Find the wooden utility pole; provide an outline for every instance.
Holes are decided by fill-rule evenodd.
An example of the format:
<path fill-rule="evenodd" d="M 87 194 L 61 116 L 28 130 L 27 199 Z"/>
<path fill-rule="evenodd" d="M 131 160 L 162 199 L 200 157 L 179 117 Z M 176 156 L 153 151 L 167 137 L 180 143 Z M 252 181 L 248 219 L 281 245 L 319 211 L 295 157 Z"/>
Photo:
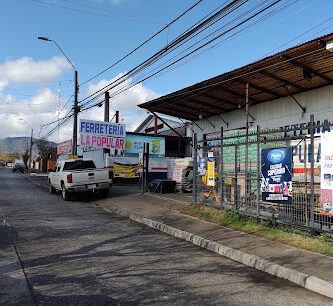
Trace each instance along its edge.
<path fill-rule="evenodd" d="M 107 92 L 109 91 L 105 92 L 105 96 L 104 113 L 104 120 L 105 122 L 109 122 L 109 92 Z M 103 149 L 103 156 L 105 156 L 105 163 L 106 161 L 106 154 L 109 153 L 110 153 L 110 149 Z M 106 163 L 105 164 L 106 166 Z"/>
<path fill-rule="evenodd" d="M 77 155 L 77 121 L 79 109 L 78 104 L 78 73 L 76 69 L 75 72 L 75 80 L 74 99 L 74 105 L 73 109 L 74 113 L 73 134 L 73 140 L 72 155 Z"/>

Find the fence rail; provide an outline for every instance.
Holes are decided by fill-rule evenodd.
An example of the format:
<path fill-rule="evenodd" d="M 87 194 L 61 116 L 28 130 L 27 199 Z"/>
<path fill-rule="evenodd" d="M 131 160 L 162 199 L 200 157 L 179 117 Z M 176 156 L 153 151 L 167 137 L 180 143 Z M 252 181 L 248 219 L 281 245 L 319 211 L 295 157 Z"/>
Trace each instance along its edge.
<path fill-rule="evenodd" d="M 309 125 L 295 128 L 281 129 L 263 129 L 258 126 L 249 130 L 246 136 L 246 130 L 226 131 L 222 129 L 218 135 L 197 140 L 197 135 L 194 136 L 194 157 L 193 202 L 197 204 L 210 205 L 226 209 L 233 209 L 242 214 L 262 219 L 270 219 L 280 223 L 302 227 L 325 232 L 333 233 L 333 213 L 325 213 L 321 199 L 320 175 L 321 171 L 320 164 L 321 145 L 320 137 L 315 133 L 325 126 L 329 131 L 333 124 L 329 123 L 319 125 L 315 123 L 313 114 Z M 292 183 L 287 192 L 291 198 L 291 203 L 285 203 L 263 200 L 263 184 L 261 158 L 262 149 L 281 148 L 291 147 L 293 156 L 292 171 L 291 170 Z M 214 183 L 210 179 L 208 173 L 209 169 L 206 169 L 205 175 L 199 174 L 198 163 L 201 157 L 214 163 Z M 298 158 L 298 163 L 294 160 Z"/>

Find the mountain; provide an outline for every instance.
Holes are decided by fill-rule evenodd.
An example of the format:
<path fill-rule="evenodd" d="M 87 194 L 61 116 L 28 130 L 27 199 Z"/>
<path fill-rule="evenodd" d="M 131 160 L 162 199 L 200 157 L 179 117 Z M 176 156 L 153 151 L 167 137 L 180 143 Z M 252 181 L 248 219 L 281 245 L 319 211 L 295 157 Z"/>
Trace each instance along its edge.
<path fill-rule="evenodd" d="M 20 153 L 24 153 L 28 145 L 28 150 L 30 147 L 30 137 L 7 137 L 9 138 L 0 139 L 0 153 L 12 153 L 16 152 Z M 33 153 L 37 153 L 38 150 L 36 145 L 33 145 L 33 150 L 32 148 Z M 54 142 L 49 142 L 53 147 L 57 147 L 57 144 Z M 36 142 L 38 139 L 33 138 L 33 142 Z"/>

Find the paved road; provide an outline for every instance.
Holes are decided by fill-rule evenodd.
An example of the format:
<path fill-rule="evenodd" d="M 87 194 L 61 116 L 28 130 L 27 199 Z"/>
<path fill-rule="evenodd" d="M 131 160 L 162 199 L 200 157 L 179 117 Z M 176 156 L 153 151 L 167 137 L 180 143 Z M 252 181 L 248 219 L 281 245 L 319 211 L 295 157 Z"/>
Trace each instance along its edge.
<path fill-rule="evenodd" d="M 7 169 L 0 169 L 0 210 L 7 222 L 25 271 L 28 282 L 31 285 L 34 301 L 22 286 L 22 281 L 12 282 L 23 275 L 10 242 L 6 237 L 4 226 L 1 227 L 1 257 L 6 260 L 0 260 L 0 304 L 78 305 L 137 304 L 172 304 L 275 305 L 329 305 L 333 301 L 288 282 L 268 275 L 237 263 L 213 253 L 120 217 L 106 213 L 88 204 L 97 198 L 85 196 L 84 201 L 63 202 L 59 195 L 49 195 L 46 189 L 32 184 L 23 174 L 13 174 Z"/>

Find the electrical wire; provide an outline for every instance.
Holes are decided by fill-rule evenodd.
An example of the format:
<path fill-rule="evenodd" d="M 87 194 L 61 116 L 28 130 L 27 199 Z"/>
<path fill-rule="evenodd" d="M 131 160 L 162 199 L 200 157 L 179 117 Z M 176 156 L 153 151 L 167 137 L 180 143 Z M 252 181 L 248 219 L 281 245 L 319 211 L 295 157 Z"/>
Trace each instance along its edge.
<path fill-rule="evenodd" d="M 81 103 L 106 89 L 108 87 L 115 84 L 118 85 L 134 74 L 139 72 L 146 67 L 160 58 L 164 54 L 172 49 L 181 43 L 200 29 L 205 26 L 236 5 L 241 2 L 245 3 L 249 0 L 234 0 L 229 4 L 218 11 L 213 15 L 201 22 L 200 24 L 193 28 L 193 27 L 189 28 L 188 30 L 184 32 L 171 42 L 157 52 L 149 58 L 132 69 L 128 72 L 97 91 L 95 93 L 91 94 L 79 102 Z M 280 1 L 282 0 L 277 0 Z"/>
<path fill-rule="evenodd" d="M 130 18 L 114 16 L 109 15 L 95 12 L 83 10 L 66 6 L 61 5 L 50 2 L 37 0 L 32 0 L 30 1 L 35 2 L 40 4 L 44 4 L 55 7 L 69 10 L 82 13 L 99 16 L 105 17 L 113 19 L 118 19 L 133 22 L 138 22 L 150 24 L 161 24 L 161 23 L 156 21 L 140 20 L 136 20 L 132 18 Z"/>
<path fill-rule="evenodd" d="M 125 14 L 113 11 L 114 10 L 105 9 L 97 8 L 99 7 L 84 4 L 73 1 L 67 0 L 59 0 L 61 1 L 73 4 L 79 6 L 90 8 L 101 11 L 106 12 L 113 13 L 111 14 L 123 16 L 133 19 L 137 19 L 138 22 L 146 22 L 156 24 L 165 25 L 165 24 L 159 21 L 148 19 L 130 15 Z"/>
<path fill-rule="evenodd" d="M 282 0 L 277 0 L 264 8 L 260 10 L 248 18 L 244 20 L 230 29 L 227 30 L 207 42 L 193 51 L 186 55 L 169 65 L 165 67 L 159 71 L 141 81 L 141 82 L 152 77 L 161 71 L 162 71 L 173 65 L 181 60 L 186 57 L 192 54 L 199 49 L 204 47 L 217 39 L 222 36 L 227 32 L 229 32 L 239 26 L 245 23 L 251 19 L 255 17 L 264 11 L 268 9 L 281 1 Z M 102 102 L 105 102 L 103 101 L 99 101 L 99 102 L 95 104 L 82 109 L 82 111 L 85 111 L 91 108 L 96 106 Z M 139 83 L 135 84 L 134 84 L 129 87 L 130 88 L 138 84 Z M 230 80 L 225 80 L 222 82 L 228 81 Z M 210 84 L 211 87 L 214 84 Z M 121 93 L 122 92 L 118 92 L 117 94 Z M 187 92 L 186 93 L 182 93 L 182 94 L 186 94 Z M 81 102 L 84 101 L 83 99 Z"/>
<path fill-rule="evenodd" d="M 200 46 L 178 59 L 166 66 L 154 73 L 142 79 L 141 80 L 140 82 L 146 81 L 148 79 L 158 74 L 164 70 L 179 62 L 197 51 L 213 42 L 227 33 L 240 26 L 263 12 L 278 3 L 282 1 L 283 0 L 277 0 L 272 3 L 261 9 L 236 25 L 232 27 L 220 34 L 216 36 Z M 114 85 L 110 88 L 108 88 L 110 85 L 115 83 L 115 80 L 108 85 L 104 87 L 100 90 L 95 92 L 95 94 L 106 89 L 107 87 L 107 91 L 119 85 L 119 83 Z M 136 85 L 137 84 L 134 84 L 129 87 L 130 88 Z M 89 96 L 89 97 L 93 96 L 93 94 Z M 89 102 L 93 100 L 92 98 L 91 100 L 87 102 Z"/>
<path fill-rule="evenodd" d="M 165 30 L 189 12 L 204 0 L 199 0 L 189 8 L 177 17 L 174 19 L 160 30 L 153 35 L 142 43 L 137 47 L 115 62 L 109 66 L 99 73 L 78 85 L 81 86 L 85 84 L 109 70 L 121 62 L 129 56 L 134 53 Z"/>

